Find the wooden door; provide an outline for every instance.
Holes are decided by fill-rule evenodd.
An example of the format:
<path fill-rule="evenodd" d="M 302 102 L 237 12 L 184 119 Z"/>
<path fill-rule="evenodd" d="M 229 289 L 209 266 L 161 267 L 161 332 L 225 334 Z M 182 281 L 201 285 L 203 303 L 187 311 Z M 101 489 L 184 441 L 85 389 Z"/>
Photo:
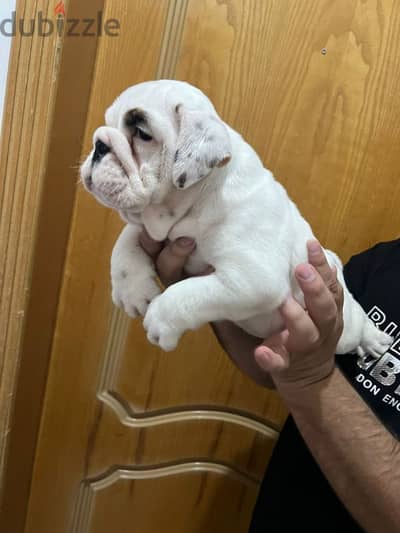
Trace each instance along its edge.
<path fill-rule="evenodd" d="M 131 321 L 111 307 L 108 259 L 122 223 L 114 213 L 98 205 L 88 194 L 78 188 L 60 298 L 25 529 L 26 533 L 106 533 L 110 532 L 164 533 L 246 532 L 259 483 L 286 414 L 277 394 L 261 389 L 233 368 L 207 327 L 186 335 L 175 353 L 166 354 L 147 344 L 140 321 Z M 106 0 L 104 17 L 121 19 L 121 37 L 101 39 L 99 43 L 82 156 L 89 150 L 93 130 L 102 123 L 104 110 L 121 90 L 144 79 L 175 77 L 196 84 L 211 97 L 223 118 L 247 137 L 299 205 L 323 243 L 337 250 L 344 259 L 376 241 L 395 237 L 400 220 L 398 176 L 400 111 L 398 101 L 400 79 L 398 69 L 400 6 L 394 1 L 322 0 L 159 0 Z"/>
<path fill-rule="evenodd" d="M 187 335 L 175 353 L 166 354 L 148 344 L 140 321 L 131 321 L 113 307 L 110 298 L 109 267 L 111 249 L 123 224 L 118 216 L 98 204 L 79 187 L 77 195 L 56 326 L 39 442 L 37 450 L 26 529 L 31 532 L 133 532 L 246 531 L 260 480 L 286 413 L 275 393 L 262 390 L 234 369 L 207 327 Z M 176 68 L 184 68 L 185 46 L 192 47 L 193 34 L 187 20 L 198 8 L 197 4 L 146 2 L 106 2 L 104 17 L 123 20 L 123 34 L 119 39 L 103 38 L 99 44 L 83 154 L 89 149 L 93 130 L 103 122 L 104 110 L 120 91 L 136 82 L 157 77 L 172 77 Z M 216 19 L 213 31 L 223 39 Z M 221 86 L 215 96 L 226 90 Z"/>

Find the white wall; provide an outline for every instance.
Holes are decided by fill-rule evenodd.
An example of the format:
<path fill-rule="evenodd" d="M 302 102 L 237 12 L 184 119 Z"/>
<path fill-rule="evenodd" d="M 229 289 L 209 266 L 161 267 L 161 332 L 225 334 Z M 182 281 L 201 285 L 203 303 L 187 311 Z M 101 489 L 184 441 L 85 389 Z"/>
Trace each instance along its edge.
<path fill-rule="evenodd" d="M 9 56 L 11 42 L 12 38 L 4 36 L 0 32 L 0 126 L 1 124 L 3 109 L 4 99 L 6 87 L 7 76 Z M 0 0 L 0 21 L 10 17 L 11 13 L 15 8 L 16 0 Z"/>

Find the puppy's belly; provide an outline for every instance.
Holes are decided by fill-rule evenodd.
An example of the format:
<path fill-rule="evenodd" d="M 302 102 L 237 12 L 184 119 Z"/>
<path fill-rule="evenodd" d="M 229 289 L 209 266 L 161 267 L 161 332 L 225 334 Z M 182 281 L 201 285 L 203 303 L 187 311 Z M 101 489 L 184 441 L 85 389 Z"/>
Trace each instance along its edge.
<path fill-rule="evenodd" d="M 268 315 L 264 314 L 256 315 L 248 319 L 236 322 L 239 327 L 251 335 L 255 336 L 261 339 L 264 339 L 273 334 L 280 331 L 284 329 L 284 323 L 278 310 L 273 313 Z"/>

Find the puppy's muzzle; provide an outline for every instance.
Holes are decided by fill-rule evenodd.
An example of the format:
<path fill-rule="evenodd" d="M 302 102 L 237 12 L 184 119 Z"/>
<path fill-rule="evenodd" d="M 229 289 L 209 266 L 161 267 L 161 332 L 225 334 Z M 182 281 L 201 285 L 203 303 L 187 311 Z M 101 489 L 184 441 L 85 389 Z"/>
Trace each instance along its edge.
<path fill-rule="evenodd" d="M 110 153 L 110 149 L 102 140 L 98 140 L 95 145 L 95 150 L 92 157 L 92 167 L 97 163 L 98 163 L 102 160 L 104 156 Z M 83 177 L 86 188 L 90 191 L 92 190 L 93 182 L 92 177 L 91 173 Z"/>
<path fill-rule="evenodd" d="M 152 193 L 144 185 L 140 177 L 140 170 L 136 162 L 127 138 L 118 129 L 107 127 L 102 127 L 95 131 L 93 142 L 94 149 L 81 168 L 81 177 L 85 188 L 101 202 L 107 206 L 118 210 L 131 208 L 142 209 L 148 204 Z"/>

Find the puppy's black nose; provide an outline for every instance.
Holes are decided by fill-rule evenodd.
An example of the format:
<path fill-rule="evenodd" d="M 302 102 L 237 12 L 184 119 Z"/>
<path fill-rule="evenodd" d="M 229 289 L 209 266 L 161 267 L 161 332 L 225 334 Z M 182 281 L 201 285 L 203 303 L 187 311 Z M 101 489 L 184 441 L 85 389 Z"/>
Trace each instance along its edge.
<path fill-rule="evenodd" d="M 103 142 L 100 140 L 98 140 L 95 145 L 95 151 L 92 159 L 92 163 L 94 164 L 99 162 L 106 154 L 110 152 L 110 148 Z"/>
<path fill-rule="evenodd" d="M 179 176 L 178 181 L 179 188 L 184 188 L 185 184 L 186 184 L 187 176 L 186 172 L 185 172 Z"/>

